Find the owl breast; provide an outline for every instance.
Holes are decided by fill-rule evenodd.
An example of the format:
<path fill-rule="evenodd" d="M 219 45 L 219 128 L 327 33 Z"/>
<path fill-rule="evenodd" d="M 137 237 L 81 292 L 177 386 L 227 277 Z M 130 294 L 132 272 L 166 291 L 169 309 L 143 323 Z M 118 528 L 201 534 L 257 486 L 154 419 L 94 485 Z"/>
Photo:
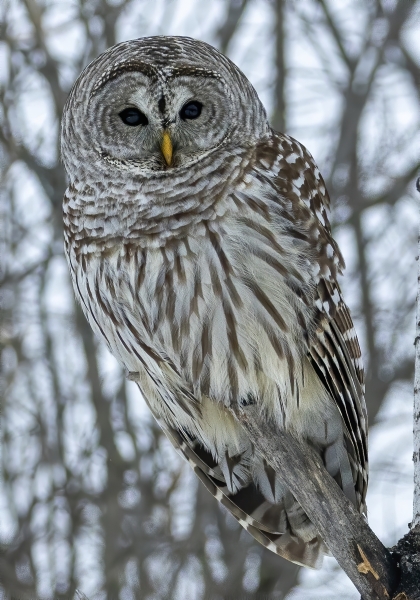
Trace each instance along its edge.
<path fill-rule="evenodd" d="M 75 286 L 82 298 L 85 313 L 93 328 L 137 383 L 154 414 L 175 429 L 191 432 L 223 467 L 223 457 L 241 455 L 236 471 L 227 469 L 225 477 L 232 492 L 237 491 L 254 471 L 263 474 L 250 442 L 224 407 L 233 402 L 257 403 L 282 427 L 290 427 L 299 435 L 321 446 L 327 446 L 341 434 L 341 420 L 335 405 L 328 396 L 306 357 L 305 338 L 312 326 L 310 265 L 301 248 L 292 243 L 286 235 L 262 242 L 264 231 L 260 223 L 232 213 L 230 217 L 224 217 L 223 230 L 214 225 L 200 229 L 200 235 L 190 236 L 166 248 L 135 249 L 120 245 L 112 250 L 75 263 L 73 274 Z M 291 264 L 306 264 L 299 274 Z M 229 241 L 221 246 L 221 237 Z M 284 492 L 278 482 L 280 495 Z M 259 484 L 264 487 L 264 477 Z"/>
<path fill-rule="evenodd" d="M 310 263 L 287 236 L 267 239 L 262 225 L 234 213 L 220 225 L 214 222 L 200 228 L 197 235 L 191 235 L 167 247 L 147 249 L 118 246 L 112 250 L 89 258 L 84 269 L 78 263 L 74 275 L 85 304 L 85 314 L 129 372 L 137 372 L 142 365 L 160 379 L 165 379 L 161 369 L 168 362 L 198 400 L 203 394 L 225 404 L 243 398 L 263 396 L 266 403 L 278 403 L 278 397 L 297 400 L 303 384 L 301 364 L 305 354 L 303 327 L 307 335 L 311 327 L 311 294 Z M 306 271 L 297 272 L 295 264 L 306 261 Z"/>

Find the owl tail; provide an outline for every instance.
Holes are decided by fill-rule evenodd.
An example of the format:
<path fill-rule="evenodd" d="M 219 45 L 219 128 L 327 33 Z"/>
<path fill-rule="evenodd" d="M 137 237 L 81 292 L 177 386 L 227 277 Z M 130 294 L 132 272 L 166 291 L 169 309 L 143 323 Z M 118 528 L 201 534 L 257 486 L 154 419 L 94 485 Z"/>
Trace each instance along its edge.
<path fill-rule="evenodd" d="M 269 501 L 261 488 L 265 484 L 254 479 L 242 482 L 242 486 L 232 493 L 227 486 L 223 468 L 215 462 L 211 454 L 199 442 L 183 431 L 175 430 L 164 422 L 158 419 L 160 425 L 176 449 L 182 453 L 200 480 L 211 494 L 222 504 L 257 541 L 270 550 L 288 560 L 302 566 L 318 569 L 322 566 L 323 556 L 329 552 L 324 542 L 299 504 L 290 492 L 275 477 L 275 503 Z M 264 472 L 269 473 L 270 467 L 266 464 Z"/>
<path fill-rule="evenodd" d="M 329 554 L 328 549 L 320 536 L 315 533 L 313 525 L 291 493 L 287 492 L 282 503 L 272 504 L 266 501 L 253 482 L 232 496 L 226 487 L 221 482 L 208 475 L 197 466 L 193 470 L 207 489 L 239 522 L 245 530 L 249 533 L 261 544 L 273 552 L 296 564 L 315 569 L 321 568 L 324 554 Z"/>

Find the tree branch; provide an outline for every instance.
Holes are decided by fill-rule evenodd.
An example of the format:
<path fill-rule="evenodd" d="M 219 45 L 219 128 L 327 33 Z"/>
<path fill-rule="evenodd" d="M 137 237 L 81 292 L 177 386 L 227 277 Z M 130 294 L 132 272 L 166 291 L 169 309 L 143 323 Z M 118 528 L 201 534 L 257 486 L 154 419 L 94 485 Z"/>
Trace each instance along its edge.
<path fill-rule="evenodd" d="M 320 5 L 321 5 L 327 21 L 330 31 L 332 34 L 337 46 L 339 49 L 341 57 L 346 64 L 350 72 L 354 71 L 356 64 L 354 60 L 351 60 L 346 51 L 344 46 L 343 39 L 326 3 L 325 0 L 319 0 Z"/>
<path fill-rule="evenodd" d="M 217 32 L 217 36 L 219 40 L 220 50 L 222 53 L 226 53 L 229 45 L 238 27 L 241 18 L 248 4 L 248 0 L 230 0 L 225 20 Z"/>
<path fill-rule="evenodd" d="M 418 245 L 419 252 L 418 261 L 418 287 L 416 320 L 415 357 L 414 400 L 413 422 L 414 438 L 414 451 L 413 455 L 414 471 L 413 514 L 413 522 L 409 524 L 410 530 L 398 543 L 393 550 L 400 566 L 401 578 L 395 600 L 420 600 L 420 459 L 420 343 L 420 232 L 419 230 Z M 420 176 L 416 182 L 417 191 L 420 192 Z"/>
<path fill-rule="evenodd" d="M 413 455 L 414 469 L 414 482 L 413 505 L 413 520 L 412 527 L 420 526 L 420 232 L 419 230 L 418 245 L 418 287 L 417 302 L 416 325 L 415 352 L 415 368 L 414 391 L 414 412 L 413 416 L 414 442 L 414 451 Z M 417 189 L 420 193 L 420 178 L 418 178 L 416 184 Z"/>
<path fill-rule="evenodd" d="M 276 0 L 274 5 L 275 19 L 275 60 L 276 74 L 274 98 L 276 103 L 271 121 L 272 126 L 275 130 L 284 132 L 286 129 L 285 114 L 286 110 L 285 87 L 285 76 L 284 37 L 284 0 Z"/>
<path fill-rule="evenodd" d="M 363 516 L 359 514 L 327 472 L 320 459 L 308 445 L 294 437 L 291 433 L 279 430 L 273 423 L 267 423 L 254 405 L 244 408 L 232 407 L 231 411 L 254 442 L 257 449 L 266 461 L 273 467 L 296 498 L 322 536 L 329 549 L 365 600 L 390 600 L 398 583 L 398 572 L 396 562 L 390 553 L 370 529 Z"/>

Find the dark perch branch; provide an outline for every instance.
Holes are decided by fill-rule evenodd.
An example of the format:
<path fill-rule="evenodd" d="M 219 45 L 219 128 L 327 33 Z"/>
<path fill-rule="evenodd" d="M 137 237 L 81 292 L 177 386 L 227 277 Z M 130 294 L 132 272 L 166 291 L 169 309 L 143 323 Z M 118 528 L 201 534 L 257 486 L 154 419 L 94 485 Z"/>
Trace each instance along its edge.
<path fill-rule="evenodd" d="M 401 580 L 396 593 L 394 600 L 420 600 L 420 527 L 414 527 L 402 538 L 392 550 L 397 559 L 400 566 L 401 576 Z"/>
<path fill-rule="evenodd" d="M 344 495 L 336 483 L 327 472 L 320 459 L 310 447 L 287 432 L 280 431 L 273 424 L 266 421 L 253 405 L 243 408 L 236 407 L 231 409 L 235 417 L 247 431 L 258 450 L 265 459 L 282 477 L 284 481 L 301 505 L 322 536 L 331 552 L 361 594 L 364 600 L 391 600 L 398 583 L 399 576 L 396 561 L 371 530 L 366 522 Z"/>
<path fill-rule="evenodd" d="M 414 451 L 413 455 L 414 471 L 413 518 L 413 522 L 409 524 L 410 530 L 398 543 L 393 550 L 399 561 L 401 573 L 401 580 L 395 600 L 420 600 L 420 261 L 418 265 L 418 284 L 415 345 L 416 355 L 415 361 L 413 425 L 414 433 Z M 420 176 L 416 182 L 416 189 L 420 193 Z M 419 230 L 418 243 L 418 248 L 420 256 L 420 232 Z M 420 260 L 419 255 L 416 260 Z"/>

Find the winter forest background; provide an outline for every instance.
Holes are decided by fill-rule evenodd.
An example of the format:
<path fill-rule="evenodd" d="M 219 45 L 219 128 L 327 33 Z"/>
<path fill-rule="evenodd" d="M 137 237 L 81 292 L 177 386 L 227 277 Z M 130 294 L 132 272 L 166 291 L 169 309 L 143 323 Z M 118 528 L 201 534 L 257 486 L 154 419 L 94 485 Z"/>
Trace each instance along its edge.
<path fill-rule="evenodd" d="M 260 547 L 208 493 L 154 424 L 135 385 L 125 380 L 117 363 L 94 337 L 73 297 L 63 253 L 61 203 L 66 184 L 59 158 L 59 120 L 69 89 L 82 68 L 100 53 L 120 40 L 159 34 L 191 35 L 214 45 L 232 58 L 251 80 L 267 108 L 274 128 L 287 132 L 305 144 L 318 162 L 332 197 L 334 233 L 343 250 L 348 269 L 342 283 L 361 340 L 367 372 L 367 403 L 369 412 L 371 481 L 368 502 L 370 525 L 388 547 L 406 532 L 412 504 L 412 401 L 416 239 L 419 219 L 414 181 L 419 171 L 420 125 L 420 1 L 409 0 L 2 0 L 0 7 L 0 215 L 1 325 L 2 377 L 0 511 L 0 598 L 71 599 L 86 596 L 91 600 L 214 600 L 265 599 L 312 600 L 355 599 L 360 597 L 332 558 L 327 558 L 321 571 L 302 570 Z"/>

